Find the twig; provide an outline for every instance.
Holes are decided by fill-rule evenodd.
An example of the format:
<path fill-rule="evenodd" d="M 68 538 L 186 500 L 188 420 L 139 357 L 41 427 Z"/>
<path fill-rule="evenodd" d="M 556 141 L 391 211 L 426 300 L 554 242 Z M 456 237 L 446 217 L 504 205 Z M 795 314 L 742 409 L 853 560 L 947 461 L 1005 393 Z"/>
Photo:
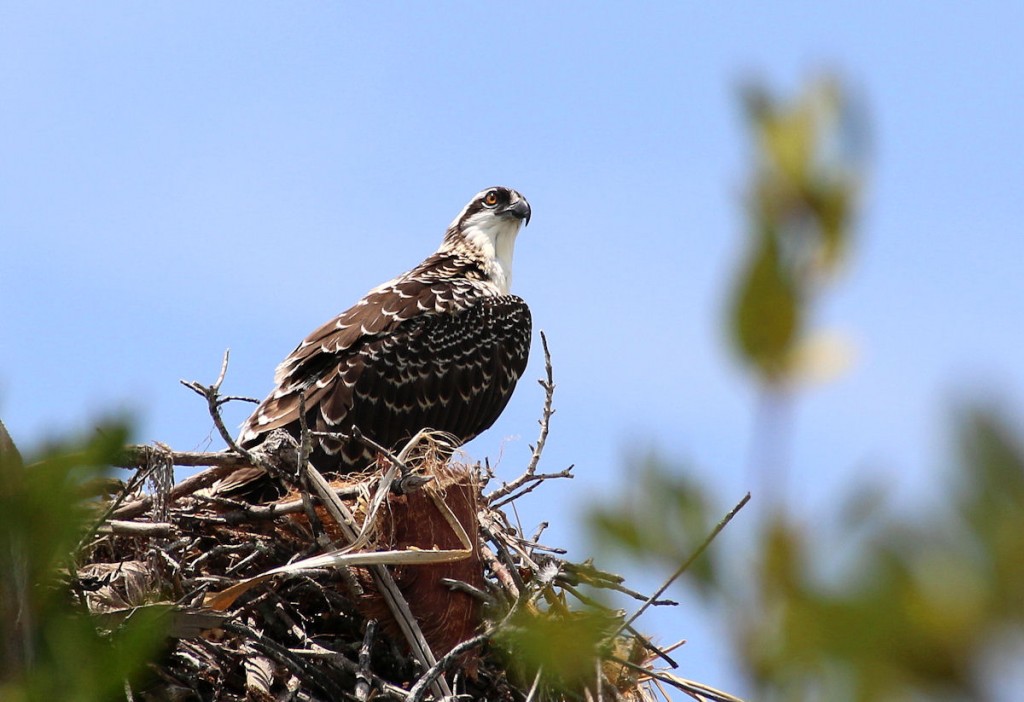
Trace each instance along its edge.
<path fill-rule="evenodd" d="M 252 552 L 235 563 L 231 566 L 225 569 L 225 575 L 233 575 L 240 572 L 249 564 L 253 562 L 260 557 L 266 555 L 266 548 L 258 542 L 254 546 Z"/>
<path fill-rule="evenodd" d="M 545 374 L 546 378 L 538 381 L 545 392 L 545 397 L 541 418 L 537 421 L 540 425 L 540 430 L 537 441 L 533 447 L 531 458 L 524 473 L 514 480 L 508 483 L 504 483 L 485 497 L 488 504 L 494 505 L 497 500 L 517 490 L 528 481 L 547 479 L 544 477 L 535 475 L 549 432 L 550 417 L 556 412 L 553 408 L 553 397 L 555 388 L 551 357 L 545 333 L 540 331 L 545 360 Z M 546 477 L 570 477 L 572 475 L 552 474 Z M 569 473 L 570 468 L 561 473 Z"/>
<path fill-rule="evenodd" d="M 658 599 L 677 578 L 681 576 L 706 549 L 714 539 L 735 516 L 750 500 L 750 493 L 747 493 L 715 527 L 689 558 L 680 565 L 677 569 L 638 609 L 635 613 L 619 626 L 612 638 L 618 636 L 623 630 L 632 625 L 641 614 Z"/>
<path fill-rule="evenodd" d="M 408 702 L 422 702 L 428 686 L 436 682 L 443 683 L 444 679 L 441 675 L 463 654 L 485 643 L 498 631 L 504 627 L 518 615 L 520 609 L 529 598 L 520 595 L 514 602 L 512 606 L 500 622 L 492 625 L 484 632 L 453 647 L 450 651 L 423 674 L 410 691 Z"/>
<path fill-rule="evenodd" d="M 79 541 L 75 549 L 74 553 L 80 553 L 88 542 L 98 533 L 103 524 L 116 514 L 119 507 L 128 494 L 131 494 L 147 478 L 150 468 L 147 466 L 145 470 L 141 470 L 134 475 L 123 489 L 105 510 L 99 519 L 95 521 Z"/>
<path fill-rule="evenodd" d="M 366 436 L 358 427 L 352 426 L 352 437 L 376 450 L 382 455 L 393 465 L 397 467 L 401 475 L 400 479 L 394 482 L 394 489 L 397 494 L 404 494 L 419 488 L 432 478 L 425 476 L 418 476 L 408 465 L 404 458 L 396 455 L 386 447 Z M 407 447 L 414 442 L 410 441 Z"/>
<path fill-rule="evenodd" d="M 596 588 L 612 590 L 628 596 L 643 603 L 649 597 L 623 585 L 624 577 L 602 571 L 592 567 L 581 567 L 577 564 L 565 562 L 558 579 L 565 586 L 575 586 L 582 582 Z M 650 602 L 652 606 L 677 606 L 679 602 L 669 599 L 660 599 Z"/>
<path fill-rule="evenodd" d="M 500 560 L 493 550 L 488 547 L 484 544 L 480 544 L 480 550 L 481 558 L 507 593 L 514 598 L 518 598 L 521 590 L 508 569 Z"/>
<path fill-rule="evenodd" d="M 534 702 L 536 693 L 537 693 L 542 676 L 543 670 L 543 665 L 540 665 L 535 676 L 525 702 Z"/>
<path fill-rule="evenodd" d="M 544 331 L 540 331 L 545 361 L 545 370 L 546 380 L 537 381 L 545 391 L 545 400 L 542 413 L 542 417 L 539 421 L 541 429 L 536 443 L 534 447 L 530 462 L 527 467 L 527 473 L 532 475 L 539 463 L 548 436 L 550 419 L 555 411 L 552 404 L 555 387 L 553 379 L 553 369 L 546 335 Z"/>
<path fill-rule="evenodd" d="M 450 668 L 461 655 L 485 643 L 494 634 L 494 629 L 487 632 L 482 633 L 457 645 L 453 648 L 420 677 L 409 692 L 408 702 L 423 702 L 428 688 L 436 681 L 441 680 L 440 676 Z"/>
<path fill-rule="evenodd" d="M 441 675 L 456 662 L 460 656 L 485 643 L 517 616 L 520 610 L 529 598 L 525 594 L 516 598 L 512 606 L 504 616 L 501 621 L 491 626 L 485 631 L 455 646 L 420 677 L 409 692 L 408 702 L 423 702 L 427 688 L 436 682 L 443 683 L 444 679 Z"/>
<path fill-rule="evenodd" d="M 166 522 L 135 522 L 116 520 L 109 520 L 97 527 L 97 533 L 102 534 L 154 537 L 168 537 L 174 533 L 174 525 Z"/>
<path fill-rule="evenodd" d="M 376 631 L 377 623 L 376 619 L 369 619 L 366 623 L 366 628 L 362 645 L 360 649 L 358 658 L 359 668 L 355 690 L 355 697 L 360 702 L 367 702 L 371 691 L 370 677 L 371 650 Z"/>
<path fill-rule="evenodd" d="M 245 624 L 235 621 L 226 621 L 221 626 L 224 630 L 244 637 L 252 648 L 280 663 L 299 675 L 307 686 L 314 686 L 320 689 L 332 699 L 343 699 L 345 692 L 330 676 L 324 676 L 315 668 L 302 659 L 295 656 L 292 651 L 269 638 L 261 635 Z"/>
<path fill-rule="evenodd" d="M 201 489 L 209 486 L 234 470 L 238 467 L 233 463 L 225 463 L 182 480 L 171 489 L 168 495 L 168 504 L 172 503 L 177 499 L 185 495 L 192 494 Z M 110 515 L 116 518 L 129 519 L 138 516 L 146 512 L 151 508 L 153 501 L 152 496 L 146 495 L 114 510 Z M 245 459 L 238 457 L 241 462 L 237 465 L 245 466 L 250 465 Z"/>
<path fill-rule="evenodd" d="M 232 504 L 239 504 L 239 509 L 218 515 L 217 519 L 228 524 L 237 524 L 252 520 L 260 520 L 275 519 L 281 516 L 301 512 L 305 509 L 301 498 L 264 505 L 246 505 L 222 498 L 208 498 L 215 503 Z M 359 486 L 332 487 L 333 492 L 340 497 L 351 497 L 357 495 L 361 492 Z M 198 520 L 204 518 L 197 515 Z"/>
<path fill-rule="evenodd" d="M 296 473 L 295 477 L 299 483 L 301 503 L 315 540 L 323 546 L 327 546 L 330 540 L 325 536 L 322 523 L 314 508 L 310 495 L 310 485 L 309 472 L 308 468 L 312 468 L 308 460 L 311 450 L 311 439 L 306 418 L 305 389 L 299 395 L 299 412 L 300 438 L 297 450 Z"/>
<path fill-rule="evenodd" d="M 569 467 L 556 473 L 536 474 L 529 475 L 525 473 L 511 483 L 506 484 L 487 497 L 491 507 L 497 509 L 513 502 L 531 492 L 545 480 L 563 478 L 572 480 L 575 476 L 571 473 L 575 465 L 570 465 Z M 511 495 L 503 489 L 509 487 L 519 490 Z"/>
<path fill-rule="evenodd" d="M 498 537 L 493 529 L 481 520 L 480 525 L 480 530 L 486 534 L 488 539 L 497 548 L 497 557 L 506 567 L 506 572 L 511 578 L 514 583 L 516 591 L 518 596 L 526 590 L 525 582 L 506 545 Z"/>
<path fill-rule="evenodd" d="M 352 661 L 342 654 L 311 642 L 308 649 L 288 649 L 292 654 L 314 657 L 318 659 L 327 660 L 357 677 L 360 673 L 360 667 L 359 663 Z M 409 695 L 405 690 L 369 671 L 365 671 L 371 686 L 389 699 L 406 701 Z"/>
<path fill-rule="evenodd" d="M 548 528 L 550 522 L 542 521 L 537 527 L 533 535 L 530 540 L 532 542 L 530 546 L 538 545 L 539 540 L 544 530 Z"/>
<path fill-rule="evenodd" d="M 220 411 L 220 406 L 234 399 L 243 399 L 232 396 L 226 397 L 220 397 L 220 388 L 226 376 L 228 366 L 230 350 L 228 348 L 224 354 L 221 370 L 217 379 L 211 386 L 205 386 L 197 381 L 190 381 L 180 380 L 181 384 L 207 399 L 209 413 L 219 433 L 231 451 L 247 459 L 254 466 L 260 464 L 249 451 L 238 446 L 224 424 Z"/>
<path fill-rule="evenodd" d="M 673 675 L 643 667 L 632 662 L 611 654 L 608 659 L 618 664 L 631 669 L 642 675 L 668 684 L 684 692 L 691 697 L 701 702 L 744 702 L 741 699 L 708 686 Z"/>
<path fill-rule="evenodd" d="M 466 582 L 449 578 L 442 578 L 438 581 L 453 591 L 462 592 L 488 605 L 494 605 L 494 598 L 486 592 Z"/>
<path fill-rule="evenodd" d="M 145 445 L 130 445 L 122 449 L 121 455 L 115 463 L 115 467 L 134 469 L 148 467 L 157 455 L 161 460 L 169 460 L 176 466 L 192 467 L 201 466 L 216 466 L 236 468 L 250 465 L 248 459 L 235 453 L 226 451 L 212 452 L 187 452 L 173 451 L 168 448 Z"/>

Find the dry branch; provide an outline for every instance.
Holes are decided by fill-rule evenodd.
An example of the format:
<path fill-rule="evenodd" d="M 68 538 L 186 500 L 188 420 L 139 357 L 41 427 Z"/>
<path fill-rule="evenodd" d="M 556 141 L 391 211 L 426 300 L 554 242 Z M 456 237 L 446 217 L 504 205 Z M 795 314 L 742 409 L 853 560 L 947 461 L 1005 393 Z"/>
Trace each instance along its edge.
<path fill-rule="evenodd" d="M 522 474 L 515 479 L 502 485 L 487 495 L 487 501 L 493 508 L 499 508 L 532 491 L 543 481 L 558 478 L 573 479 L 572 466 L 556 473 L 544 474 L 536 473 L 549 434 L 550 420 L 554 413 L 553 400 L 555 387 L 551 357 L 545 333 L 540 331 L 545 362 L 545 379 L 537 381 L 546 392 L 541 417 L 538 421 L 540 429 L 537 441 L 531 448 L 532 452 L 528 465 Z"/>

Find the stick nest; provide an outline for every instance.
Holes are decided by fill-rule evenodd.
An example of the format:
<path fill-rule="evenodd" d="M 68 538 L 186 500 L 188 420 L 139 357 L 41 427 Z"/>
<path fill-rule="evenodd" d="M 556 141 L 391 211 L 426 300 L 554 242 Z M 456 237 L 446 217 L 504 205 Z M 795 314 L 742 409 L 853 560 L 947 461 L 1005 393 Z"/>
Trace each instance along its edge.
<path fill-rule="evenodd" d="M 74 592 L 105 629 L 111 630 L 140 607 L 167 607 L 168 645 L 152 664 L 149 679 L 125 692 L 128 700 L 406 700 L 477 700 L 518 702 L 537 700 L 620 700 L 646 702 L 668 699 L 671 687 L 698 701 L 736 699 L 665 671 L 674 661 L 631 626 L 633 618 L 599 603 L 595 590 L 618 591 L 647 605 L 672 603 L 645 597 L 626 588 L 618 576 L 564 558 L 564 551 L 538 542 L 545 525 L 529 536 L 516 527 L 505 511 L 526 493 L 556 478 L 572 478 L 571 468 L 550 475 L 536 471 L 548 429 L 554 387 L 546 344 L 547 375 L 541 431 L 528 467 L 519 477 L 489 491 L 491 468 L 451 460 L 442 438 L 424 431 L 396 456 L 382 449 L 376 466 L 364 474 L 325 478 L 303 459 L 302 443 L 283 436 L 258 453 L 238 448 L 222 428 L 219 390 L 227 363 L 215 385 L 187 384 L 208 399 L 212 416 L 231 448 L 219 454 L 177 453 L 164 446 L 130 446 L 122 466 L 136 470 L 105 506 L 94 532 L 80 550 Z M 282 498 L 254 505 L 218 494 L 218 482 L 246 467 L 267 471 L 287 491 Z M 174 465 L 208 466 L 204 471 L 173 485 Z"/>

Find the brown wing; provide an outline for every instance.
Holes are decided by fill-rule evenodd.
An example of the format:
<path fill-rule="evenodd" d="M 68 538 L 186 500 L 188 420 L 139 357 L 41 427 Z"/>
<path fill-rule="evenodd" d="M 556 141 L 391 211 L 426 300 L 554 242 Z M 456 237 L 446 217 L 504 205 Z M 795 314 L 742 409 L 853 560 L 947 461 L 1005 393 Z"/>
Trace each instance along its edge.
<path fill-rule="evenodd" d="M 445 431 L 464 443 L 492 425 L 506 405 L 528 359 L 531 330 L 530 312 L 520 297 L 508 296 L 478 298 L 459 311 L 424 313 L 426 290 L 401 301 L 392 296 L 355 326 L 356 315 L 342 316 L 311 335 L 279 368 L 279 387 L 248 422 L 241 440 L 249 446 L 259 442 L 259 436 L 278 426 L 298 435 L 298 398 L 305 388 L 308 425 L 315 431 L 348 433 L 353 425 L 384 446 L 397 447 L 424 427 Z M 374 457 L 361 442 L 323 438 L 315 449 L 311 460 L 323 470 L 344 471 L 363 467 Z M 360 333 L 352 341 L 345 338 L 350 329 Z M 440 290 L 429 293 L 432 298 L 445 295 Z M 373 302 L 360 305 L 372 312 Z"/>
<path fill-rule="evenodd" d="M 300 395 L 305 392 L 306 407 L 313 407 L 322 399 L 329 387 L 340 393 L 345 389 L 336 386 L 338 372 L 346 372 L 345 359 L 355 360 L 360 346 L 369 338 L 388 333 L 407 319 L 422 314 L 417 305 L 417 296 L 403 297 L 395 285 L 372 291 L 354 306 L 323 325 L 306 337 L 278 367 L 275 374 L 276 388 L 253 413 L 243 426 L 239 441 L 244 447 L 258 444 L 261 436 L 277 428 L 285 427 L 298 420 Z M 420 292 L 424 292 L 424 286 L 419 284 Z"/>

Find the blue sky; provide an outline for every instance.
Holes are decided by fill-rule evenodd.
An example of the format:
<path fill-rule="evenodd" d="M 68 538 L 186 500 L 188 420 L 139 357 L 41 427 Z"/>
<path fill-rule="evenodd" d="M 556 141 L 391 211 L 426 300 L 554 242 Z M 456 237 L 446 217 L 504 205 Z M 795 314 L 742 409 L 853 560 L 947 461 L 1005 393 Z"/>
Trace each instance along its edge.
<path fill-rule="evenodd" d="M 546 465 L 554 470 L 575 462 L 578 477 L 524 506 L 523 522 L 551 519 L 550 541 L 584 545 L 578 515 L 589 499 L 612 497 L 629 480 L 629 448 L 656 445 L 713 485 L 724 507 L 748 489 L 745 467 L 755 397 L 748 379 L 729 356 L 721 323 L 728 286 L 744 241 L 741 199 L 748 148 L 736 94 L 742 81 L 753 76 L 784 92 L 827 69 L 842 75 L 866 108 L 872 133 L 869 173 L 852 265 L 817 315 L 821 327 L 842 329 L 857 343 L 858 363 L 839 380 L 801 395 L 794 422 L 790 499 L 810 516 L 826 510 L 866 473 L 887 480 L 896 498 L 917 506 L 936 494 L 951 410 L 957 398 L 979 397 L 1019 409 L 1024 381 L 1024 79 L 1024 5 L 1008 2 L 952 7 L 900 2 L 844 7 L 810 3 L 640 3 L 611 7 L 580 3 L 482 4 L 82 3 L 5 2 L 0 15 L 0 416 L 23 446 L 125 408 L 139 415 L 138 440 L 161 440 L 181 449 L 218 448 L 202 404 L 177 379 L 213 380 L 224 348 L 233 350 L 227 390 L 261 397 L 270 389 L 274 366 L 305 334 L 378 283 L 412 266 L 435 248 L 448 222 L 472 194 L 489 184 L 509 184 L 529 197 L 535 217 L 517 245 L 514 290 L 528 300 L 553 349 L 558 393 Z M 648 628 L 686 639 L 683 675 L 744 692 L 719 633 L 692 605 L 646 618 Z M 469 447 L 473 456 L 497 458 L 504 478 L 524 466 L 542 399 L 539 344 L 524 381 L 499 424 Z M 235 425 L 245 417 L 241 406 L 227 415 Z"/>

